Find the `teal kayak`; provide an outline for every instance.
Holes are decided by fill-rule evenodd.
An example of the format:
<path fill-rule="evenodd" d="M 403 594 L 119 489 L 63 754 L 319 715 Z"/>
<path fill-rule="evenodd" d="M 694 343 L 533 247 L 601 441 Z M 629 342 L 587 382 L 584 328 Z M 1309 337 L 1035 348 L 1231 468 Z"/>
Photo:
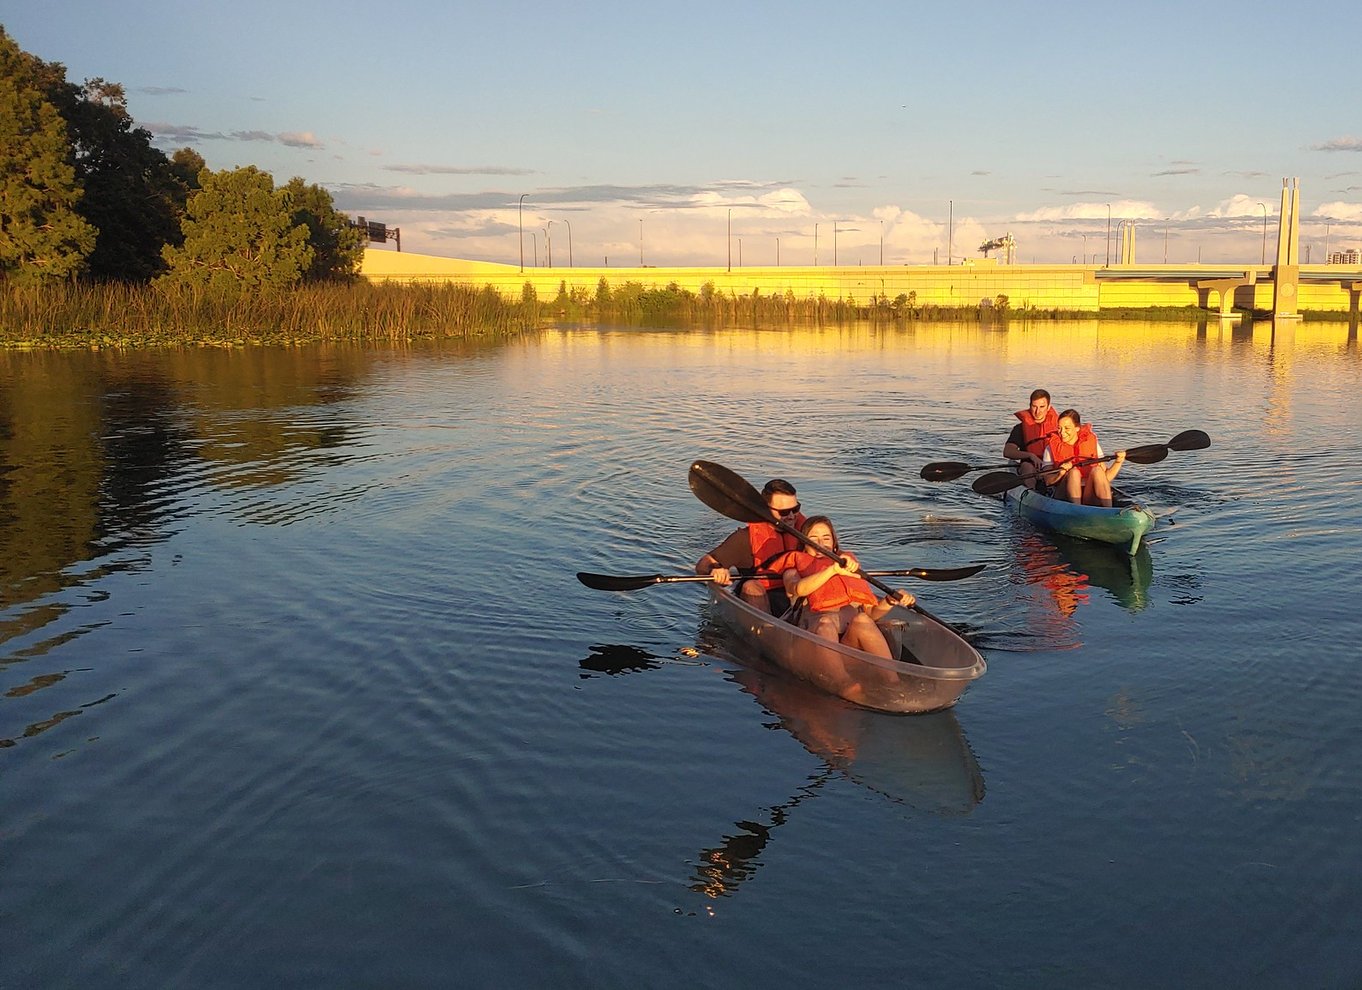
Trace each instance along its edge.
<path fill-rule="evenodd" d="M 1004 500 L 1017 514 L 1038 526 L 1065 535 L 1116 545 L 1123 545 L 1132 556 L 1136 553 L 1142 539 L 1155 525 L 1155 516 L 1121 492 L 1114 491 L 1114 506 L 1106 507 L 1076 504 L 1063 499 L 1055 499 L 1020 486 L 1004 492 Z"/>

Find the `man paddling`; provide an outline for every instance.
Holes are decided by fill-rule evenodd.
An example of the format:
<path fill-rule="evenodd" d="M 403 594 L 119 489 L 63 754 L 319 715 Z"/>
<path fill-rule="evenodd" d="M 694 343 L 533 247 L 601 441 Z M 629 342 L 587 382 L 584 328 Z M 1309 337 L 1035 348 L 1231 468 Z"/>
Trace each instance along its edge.
<path fill-rule="evenodd" d="M 731 534 L 716 548 L 703 556 L 695 566 L 696 575 L 709 576 L 717 585 L 726 586 L 732 584 L 736 572 L 744 569 L 776 572 L 777 576 L 788 568 L 788 555 L 804 548 L 800 540 L 780 530 L 771 522 L 750 523 Z M 739 594 L 749 604 L 771 614 L 783 614 L 789 605 L 780 577 L 747 579 L 739 586 Z M 782 479 L 771 479 L 761 491 L 767 505 L 781 521 L 797 529 L 806 522 L 794 486 Z"/>
<path fill-rule="evenodd" d="M 1013 428 L 1003 449 L 1003 458 L 1019 462 L 1017 470 L 1027 488 L 1035 488 L 1038 474 L 1047 450 L 1047 441 L 1058 434 L 1058 417 L 1051 404 L 1050 394 L 1044 388 L 1037 388 L 1030 395 L 1029 408 L 1015 413 L 1018 422 Z"/>

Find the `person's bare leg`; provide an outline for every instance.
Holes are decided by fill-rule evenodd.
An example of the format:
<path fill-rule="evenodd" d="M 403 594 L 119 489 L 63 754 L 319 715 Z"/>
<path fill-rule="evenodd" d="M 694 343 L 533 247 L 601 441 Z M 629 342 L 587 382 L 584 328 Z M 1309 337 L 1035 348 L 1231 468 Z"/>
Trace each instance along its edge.
<path fill-rule="evenodd" d="M 1107 507 L 1112 505 L 1111 483 L 1102 464 L 1094 464 L 1091 470 L 1086 484 L 1085 500 L 1091 504 Z"/>
<path fill-rule="evenodd" d="M 1078 468 L 1071 468 L 1064 476 L 1061 487 L 1069 501 L 1076 503 L 1081 503 L 1083 496 L 1083 480 Z"/>
<path fill-rule="evenodd" d="M 740 594 L 743 600 L 754 607 L 764 612 L 770 613 L 770 604 L 768 592 L 759 582 L 749 580 L 743 583 L 740 589 Z"/>

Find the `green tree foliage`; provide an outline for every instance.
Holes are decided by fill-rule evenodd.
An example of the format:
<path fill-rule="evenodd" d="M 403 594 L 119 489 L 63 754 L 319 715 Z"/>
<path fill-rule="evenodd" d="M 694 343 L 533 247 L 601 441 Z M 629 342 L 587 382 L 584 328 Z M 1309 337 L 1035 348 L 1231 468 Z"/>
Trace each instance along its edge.
<path fill-rule="evenodd" d="M 182 246 L 166 245 L 162 253 L 170 270 L 162 278 L 171 284 L 201 285 L 217 290 L 291 287 L 299 283 L 312 265 L 314 253 L 308 242 L 307 225 L 294 222 L 292 204 L 284 189 L 275 190 L 271 175 L 250 165 L 233 170 L 218 172 L 203 171 L 200 176 L 201 188 L 190 196 L 183 225 L 184 239 Z"/>
<path fill-rule="evenodd" d="M 67 122 L 77 179 L 85 191 L 77 211 L 99 232 L 87 263 L 87 275 L 95 281 L 148 281 L 165 270 L 161 249 L 167 243 L 178 244 L 181 239 L 180 221 L 189 191 L 164 153 L 152 145 L 152 133 L 133 124 L 122 85 L 95 78 L 78 87 L 65 81 L 65 69 L 57 63 L 47 64 L 49 97 Z"/>
<path fill-rule="evenodd" d="M 281 189 L 291 207 L 293 224 L 303 224 L 308 230 L 307 241 L 313 252 L 312 262 L 304 272 L 303 281 L 308 282 L 351 280 L 357 276 L 364 252 L 364 240 L 358 229 L 352 226 L 348 216 L 336 210 L 330 193 L 320 186 L 306 183 L 301 177 L 294 177 Z"/>
<path fill-rule="evenodd" d="M 0 276 L 24 280 L 72 277 L 80 272 L 95 243 L 95 230 L 76 212 L 82 193 L 72 162 L 65 122 L 55 106 L 45 96 L 39 62 L 28 55 L 0 27 Z"/>
<path fill-rule="evenodd" d="M 183 147 L 174 152 L 170 159 L 171 167 L 177 177 L 187 190 L 191 192 L 198 190 L 200 186 L 199 174 L 206 168 L 206 162 L 198 152 L 189 147 Z"/>

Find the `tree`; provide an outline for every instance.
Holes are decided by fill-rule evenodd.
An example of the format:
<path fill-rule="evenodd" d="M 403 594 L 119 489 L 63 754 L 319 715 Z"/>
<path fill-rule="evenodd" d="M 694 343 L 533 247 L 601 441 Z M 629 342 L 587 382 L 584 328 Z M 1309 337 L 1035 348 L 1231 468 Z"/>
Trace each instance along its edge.
<path fill-rule="evenodd" d="M 0 27 L 0 276 L 20 279 L 69 278 L 79 273 L 94 246 L 95 231 L 76 211 L 82 193 L 71 161 L 65 121 L 43 92 L 42 79 L 33 60 Z"/>
<path fill-rule="evenodd" d="M 165 245 L 162 254 L 170 270 L 161 278 L 168 284 L 202 285 L 215 289 L 287 288 L 297 284 L 313 262 L 313 250 L 308 244 L 308 227 L 294 222 L 291 205 L 283 190 L 275 190 L 271 176 L 251 165 L 229 171 L 200 173 L 201 188 L 190 196 L 183 224 L 184 241 L 182 246 Z"/>
<path fill-rule="evenodd" d="M 180 223 L 190 187 L 181 181 L 165 154 L 152 145 L 152 133 L 133 124 L 122 85 L 98 79 L 88 80 L 80 87 L 65 81 L 65 68 L 55 63 L 45 66 L 50 72 L 48 96 L 66 120 L 77 179 L 85 191 L 77 211 L 98 231 L 93 250 L 87 260 L 87 275 L 94 280 L 148 281 L 166 269 L 160 250 L 167 243 L 178 244 L 181 239 Z"/>
<path fill-rule="evenodd" d="M 183 147 L 174 152 L 170 159 L 171 167 L 176 176 L 190 193 L 200 188 L 199 174 L 207 167 L 204 158 L 196 151 L 189 147 Z"/>
<path fill-rule="evenodd" d="M 304 282 L 351 280 L 356 277 L 363 257 L 364 241 L 358 229 L 352 227 L 348 216 L 336 210 L 330 193 L 320 186 L 307 184 L 301 177 L 293 177 L 282 189 L 292 211 L 292 222 L 307 227 L 309 244 L 313 252 L 312 262 L 303 275 Z"/>

